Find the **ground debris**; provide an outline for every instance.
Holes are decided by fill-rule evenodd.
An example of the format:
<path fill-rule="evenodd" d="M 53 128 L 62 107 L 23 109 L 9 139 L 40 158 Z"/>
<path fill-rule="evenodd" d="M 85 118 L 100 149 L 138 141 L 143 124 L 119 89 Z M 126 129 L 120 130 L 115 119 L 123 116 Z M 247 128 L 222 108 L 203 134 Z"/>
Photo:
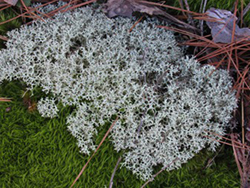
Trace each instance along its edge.
<path fill-rule="evenodd" d="M 5 2 L 10 5 L 15 6 L 17 4 L 18 0 L 0 0 L 0 3 Z"/>
<path fill-rule="evenodd" d="M 194 27 L 176 18 L 176 17 L 169 14 L 164 10 L 156 5 L 150 4 L 145 1 L 137 0 L 108 0 L 106 4 L 104 6 L 103 10 L 107 15 L 110 19 L 111 18 L 118 16 L 127 17 L 132 17 L 133 12 L 137 12 L 149 14 L 149 15 L 160 16 L 164 17 L 167 22 L 177 25 L 179 27 L 196 30 L 198 29 Z"/>
<path fill-rule="evenodd" d="M 210 18 L 218 20 L 216 21 L 207 21 L 206 23 L 211 30 L 212 38 L 213 36 L 213 41 L 217 43 L 231 43 L 232 41 L 232 33 L 235 32 L 234 37 L 234 42 L 237 41 L 248 38 L 249 41 L 250 37 L 250 29 L 248 28 L 240 28 L 236 23 L 235 26 L 235 31 L 233 31 L 234 29 L 234 21 L 235 23 L 237 21 L 237 17 L 229 11 L 220 9 L 210 8 L 210 9 L 206 11 L 207 14 Z"/>

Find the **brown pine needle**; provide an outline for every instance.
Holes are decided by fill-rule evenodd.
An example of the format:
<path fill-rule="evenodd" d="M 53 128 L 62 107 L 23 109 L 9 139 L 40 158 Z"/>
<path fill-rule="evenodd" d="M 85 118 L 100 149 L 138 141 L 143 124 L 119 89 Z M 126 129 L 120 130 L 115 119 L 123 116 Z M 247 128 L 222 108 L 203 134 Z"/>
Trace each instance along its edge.
<path fill-rule="evenodd" d="M 4 10 L 12 6 L 8 4 L 3 4 L 5 5 L 1 6 L 0 7 L 4 7 L 0 9 L 0 11 Z"/>
<path fill-rule="evenodd" d="M 25 4 L 23 0 L 21 0 L 21 3 L 23 7 L 24 7 L 28 14 L 29 13 L 31 15 L 32 15 L 36 18 L 38 18 L 45 22 L 45 20 L 44 20 L 39 16 L 34 13 L 35 12 L 30 11 L 26 5 Z"/>
<path fill-rule="evenodd" d="M 175 7 L 169 5 L 158 3 L 146 1 L 141 0 L 140 2 L 139 0 L 140 3 L 152 5 L 159 6 L 172 9 L 175 10 L 181 11 L 184 12 L 195 15 L 199 16 L 203 16 L 207 14 L 204 14 L 191 11 L 186 10 L 181 8 Z"/>
<path fill-rule="evenodd" d="M 232 146 L 235 159 L 238 169 L 239 173 L 242 179 L 242 173 L 243 175 L 242 169 L 239 162 L 236 150 L 236 147 L 234 143 L 234 141 L 235 139 L 236 141 L 235 136 L 234 134 L 231 134 L 232 142 Z"/>
<path fill-rule="evenodd" d="M 8 38 L 4 36 L 0 35 L 0 39 L 6 41 L 8 40 Z"/>
<path fill-rule="evenodd" d="M 129 33 L 132 32 L 132 31 L 139 22 L 143 19 L 144 15 L 140 17 L 133 25 L 129 30 Z"/>
<path fill-rule="evenodd" d="M 234 143 L 238 145 L 236 146 L 240 146 L 243 148 L 241 149 L 246 149 L 250 150 L 250 146 L 246 145 L 247 144 L 242 144 L 242 143 L 235 140 L 234 139 Z M 232 142 L 232 139 L 219 135 L 219 134 L 208 131 L 204 131 L 207 132 L 216 136 L 220 137 L 222 139 Z"/>
<path fill-rule="evenodd" d="M 68 8 L 63 11 L 64 12 L 68 11 L 69 10 L 70 10 L 83 6 L 96 2 L 98 0 L 92 0 L 82 3 L 76 5 Z M 70 2 L 73 3 L 73 1 Z M 77 3 L 77 0 L 76 1 Z"/>
<path fill-rule="evenodd" d="M 219 63 L 218 61 L 218 63 L 213 71 L 212 70 L 208 77 L 210 77 L 213 73 L 214 71 L 218 69 L 218 68 L 223 62 L 226 57 L 226 54 L 220 61 Z"/>
<path fill-rule="evenodd" d="M 10 102 L 13 101 L 9 98 L 1 98 L 0 96 L 0 102 Z"/>
<path fill-rule="evenodd" d="M 244 121 L 245 123 L 244 118 L 244 101 L 242 96 L 241 99 L 241 114 L 242 122 L 241 120 L 242 128 L 242 143 L 245 144 L 245 132 Z M 243 92 L 242 95 L 243 97 Z"/>
<path fill-rule="evenodd" d="M 86 168 L 89 163 L 96 153 L 101 146 L 111 130 L 117 121 L 118 120 L 118 116 L 109 128 L 105 135 L 102 139 L 100 143 L 92 155 L 87 162 L 83 167 L 82 169 L 74 181 L 70 187 L 71 188 L 75 185 L 76 182 L 80 177 Z"/>
<path fill-rule="evenodd" d="M 52 1 L 51 1 L 47 3 L 41 5 L 37 7 L 29 9 L 29 12 L 27 12 L 27 11 L 21 14 L 17 15 L 17 16 L 12 18 L 8 20 L 6 20 L 0 23 L 0 25 L 2 25 L 9 22 L 14 20 L 20 17 L 27 16 L 25 15 L 32 11 L 36 10 L 37 8 L 45 6 L 53 3 L 59 0 L 54 0 Z"/>
<path fill-rule="evenodd" d="M 173 160 L 173 161 L 159 171 L 154 175 L 153 175 L 151 179 L 150 179 L 141 186 L 141 188 L 143 188 L 149 183 L 153 181 L 155 177 L 156 177 L 165 170 L 172 164 L 178 160 L 180 159 L 177 157 Z"/>
<path fill-rule="evenodd" d="M 109 188 L 112 188 L 113 186 L 113 182 L 114 176 L 118 167 L 118 166 L 121 161 L 122 157 L 119 157 L 119 158 L 116 164 L 113 172 L 110 180 Z"/>
<path fill-rule="evenodd" d="M 232 147 L 233 145 L 227 142 L 222 141 L 209 136 L 204 135 L 204 137 L 208 138 L 214 141 L 227 145 Z M 249 151 L 250 151 L 250 147 L 245 148 L 245 147 L 238 146 L 234 145 L 235 148 L 243 149 Z"/>

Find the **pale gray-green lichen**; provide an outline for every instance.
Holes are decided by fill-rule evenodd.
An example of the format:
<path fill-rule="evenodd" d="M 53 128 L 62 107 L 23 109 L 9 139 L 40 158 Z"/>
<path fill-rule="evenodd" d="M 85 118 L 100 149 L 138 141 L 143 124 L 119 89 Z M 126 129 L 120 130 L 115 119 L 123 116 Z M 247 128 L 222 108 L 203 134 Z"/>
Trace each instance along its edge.
<path fill-rule="evenodd" d="M 177 47 L 176 42 L 172 33 L 156 27 L 153 21 L 148 20 L 138 24 L 130 34 L 128 30 L 134 25 L 130 20 L 122 18 L 109 19 L 99 11 L 94 11 L 90 8 L 83 8 L 70 12 L 57 14 L 53 19 L 49 19 L 45 22 L 38 21 L 29 26 L 24 26 L 18 30 L 14 30 L 8 33 L 9 40 L 6 49 L 1 50 L 0 59 L 0 81 L 17 79 L 22 80 L 27 84 L 30 90 L 36 87 L 41 87 L 43 91 L 54 95 L 54 99 L 42 99 L 38 104 L 38 110 L 43 116 L 52 117 L 56 116 L 58 109 L 54 106 L 59 102 L 65 105 L 73 105 L 77 107 L 76 111 L 67 118 L 68 128 L 77 139 L 81 152 L 88 154 L 97 147 L 93 137 L 98 134 L 97 127 L 111 120 L 111 115 L 117 115 L 119 119 L 111 132 L 111 138 L 116 151 L 125 150 L 123 165 L 145 180 L 151 177 L 153 167 L 157 165 L 165 166 L 177 158 L 179 159 L 169 166 L 168 171 L 178 167 L 208 145 L 213 149 L 219 144 L 206 136 L 217 138 L 209 133 L 214 132 L 222 136 L 236 106 L 236 100 L 231 89 L 232 85 L 230 77 L 226 71 L 218 70 L 211 66 L 201 66 L 192 58 L 183 57 L 181 50 Z M 56 7 L 52 6 L 39 10 L 45 12 Z"/>
<path fill-rule="evenodd" d="M 44 100 L 42 97 L 42 100 L 41 98 L 37 104 L 37 109 L 39 113 L 40 113 L 42 117 L 47 117 L 52 118 L 57 117 L 58 114 L 57 114 L 59 110 L 57 107 L 55 99 L 45 98 Z"/>

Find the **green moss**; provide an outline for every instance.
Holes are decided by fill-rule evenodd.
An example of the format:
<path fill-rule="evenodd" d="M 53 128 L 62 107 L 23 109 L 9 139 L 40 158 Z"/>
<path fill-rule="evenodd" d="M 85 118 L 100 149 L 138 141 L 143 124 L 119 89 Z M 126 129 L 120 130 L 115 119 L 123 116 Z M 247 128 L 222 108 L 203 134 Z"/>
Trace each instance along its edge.
<path fill-rule="evenodd" d="M 0 103 L 0 187 L 12 188 L 30 188 L 51 187 L 56 188 L 69 187 L 89 157 L 79 153 L 75 138 L 67 131 L 66 120 L 66 116 L 73 110 L 69 108 L 63 108 L 59 118 L 51 119 L 42 118 L 37 112 L 30 113 L 24 105 L 21 97 L 23 85 L 18 82 L 6 82 L 0 88 L 0 96 L 11 97 L 14 101 L 10 103 Z M 224 148 L 216 158 L 211 167 L 205 168 L 207 161 L 216 154 L 204 150 L 188 163 L 184 165 L 181 169 L 163 173 L 156 177 L 154 181 L 150 183 L 148 187 L 171 187 L 175 188 L 192 187 L 239 187 L 240 185 L 236 166 L 230 148 Z M 94 188 L 108 186 L 110 178 L 116 163 L 120 155 L 114 151 L 111 143 L 107 139 L 96 155 L 92 160 L 80 178 L 75 187 L 79 187 Z M 139 187 L 145 183 L 138 179 L 129 171 L 125 168 L 119 168 L 114 176 L 114 187 L 124 188 Z M 97 143 L 99 143 L 110 125 L 107 126 L 100 130 L 100 134 L 97 138 Z M 159 167 L 155 169 L 156 173 L 161 168 Z M 7 113 L 6 108 L 12 108 Z M 39 94 L 36 94 L 36 98 L 39 98 Z"/>

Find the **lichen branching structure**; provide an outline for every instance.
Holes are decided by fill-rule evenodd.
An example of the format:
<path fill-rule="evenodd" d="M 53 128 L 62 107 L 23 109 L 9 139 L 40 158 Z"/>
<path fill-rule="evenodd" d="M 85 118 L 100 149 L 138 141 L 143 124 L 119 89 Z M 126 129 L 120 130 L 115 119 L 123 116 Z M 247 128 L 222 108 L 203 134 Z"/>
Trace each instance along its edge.
<path fill-rule="evenodd" d="M 94 138 L 98 133 L 98 128 L 111 120 L 112 115 L 118 116 L 118 120 L 111 133 L 110 137 L 116 151 L 126 150 L 122 165 L 129 169 L 141 178 L 145 180 L 152 176 L 153 167 L 159 165 L 166 166 L 177 158 L 175 162 L 168 166 L 167 171 L 180 166 L 202 149 L 208 146 L 213 149 L 219 144 L 208 137 L 217 138 L 210 133 L 223 135 L 231 117 L 232 112 L 236 106 L 236 100 L 231 89 L 232 85 L 231 79 L 225 70 L 216 70 L 211 66 L 202 66 L 193 58 L 184 57 L 175 40 L 173 33 L 156 27 L 156 21 L 146 20 L 138 24 L 131 33 L 127 31 L 134 25 L 131 20 L 123 18 L 109 19 L 99 10 L 93 10 L 89 8 L 81 8 L 70 12 L 60 13 L 45 22 L 37 21 L 29 26 L 25 25 L 8 33 L 7 48 L 0 51 L 0 83 L 4 80 L 20 80 L 26 83 L 30 91 L 38 87 L 51 96 L 38 102 L 38 109 L 42 116 L 53 118 L 57 116 L 59 110 L 56 104 L 73 105 L 77 108 L 67 119 L 69 131 L 77 138 L 79 148 L 82 153 L 88 154 L 97 147 Z M 43 12 L 57 8 L 50 4 L 49 6 L 39 10 Z"/>

